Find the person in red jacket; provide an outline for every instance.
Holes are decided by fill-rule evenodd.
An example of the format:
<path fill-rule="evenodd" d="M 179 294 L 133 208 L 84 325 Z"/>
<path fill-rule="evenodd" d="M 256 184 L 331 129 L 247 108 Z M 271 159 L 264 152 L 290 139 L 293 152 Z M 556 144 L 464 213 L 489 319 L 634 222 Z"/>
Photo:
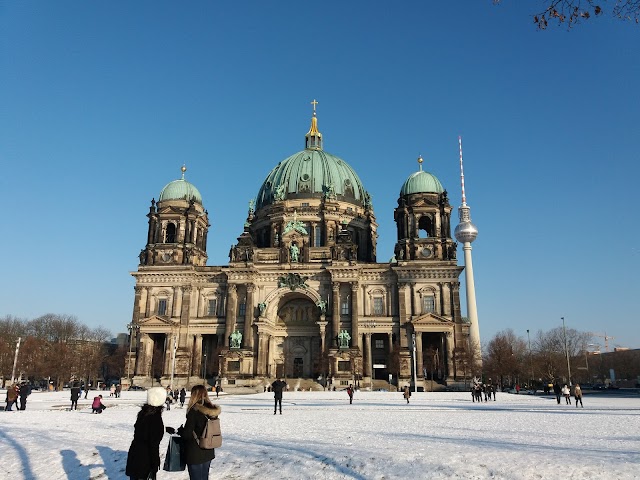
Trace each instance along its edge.
<path fill-rule="evenodd" d="M 95 396 L 92 405 L 92 413 L 94 413 L 101 414 L 104 409 L 106 408 L 102 402 L 102 395 Z"/>

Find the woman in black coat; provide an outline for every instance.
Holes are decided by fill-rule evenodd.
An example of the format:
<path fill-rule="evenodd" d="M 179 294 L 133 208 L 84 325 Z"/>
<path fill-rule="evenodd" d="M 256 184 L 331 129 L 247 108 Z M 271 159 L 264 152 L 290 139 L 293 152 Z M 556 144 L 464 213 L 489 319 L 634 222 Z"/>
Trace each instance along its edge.
<path fill-rule="evenodd" d="M 160 464 L 159 446 L 165 430 L 161 415 L 163 410 L 167 392 L 161 387 L 154 387 L 147 390 L 147 403 L 143 405 L 137 417 L 134 428 L 134 437 L 128 453 L 126 468 L 126 475 L 133 480 L 155 480 Z"/>
<path fill-rule="evenodd" d="M 201 449 L 194 438 L 194 432 L 197 437 L 201 435 L 206 425 L 208 418 L 217 417 L 220 413 L 220 407 L 211 403 L 209 399 L 207 391 L 204 385 L 197 385 L 192 388 L 184 427 L 178 430 L 183 439 L 183 457 L 188 469 L 190 480 L 207 480 L 208 477 L 211 460 L 215 458 L 215 449 Z"/>

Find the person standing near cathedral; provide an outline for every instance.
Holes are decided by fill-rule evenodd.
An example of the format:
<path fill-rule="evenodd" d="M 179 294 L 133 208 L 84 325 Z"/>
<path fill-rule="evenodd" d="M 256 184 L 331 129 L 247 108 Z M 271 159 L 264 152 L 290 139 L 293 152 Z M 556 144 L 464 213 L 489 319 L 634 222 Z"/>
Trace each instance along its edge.
<path fill-rule="evenodd" d="M 579 384 L 576 384 L 574 389 L 574 393 L 576 408 L 578 407 L 578 401 L 583 409 L 582 398 L 582 393 L 581 388 Z"/>
<path fill-rule="evenodd" d="M 77 406 L 78 400 L 81 394 L 81 390 L 79 385 L 75 382 L 73 386 L 71 389 L 71 406 L 70 410 L 77 410 Z"/>
<path fill-rule="evenodd" d="M 274 393 L 274 398 L 275 402 L 274 407 L 274 416 L 277 412 L 279 406 L 280 415 L 282 412 L 282 403 L 283 391 L 287 385 L 284 381 L 278 378 L 272 384 L 271 386 Z"/>
<path fill-rule="evenodd" d="M 348 385 L 350 386 L 346 390 L 349 397 L 349 403 L 352 404 L 354 394 L 354 390 L 352 385 Z"/>
<path fill-rule="evenodd" d="M 20 410 L 25 410 L 26 408 L 27 398 L 30 394 L 31 392 L 31 388 L 27 382 L 22 382 L 22 383 L 19 390 L 20 400 Z"/>

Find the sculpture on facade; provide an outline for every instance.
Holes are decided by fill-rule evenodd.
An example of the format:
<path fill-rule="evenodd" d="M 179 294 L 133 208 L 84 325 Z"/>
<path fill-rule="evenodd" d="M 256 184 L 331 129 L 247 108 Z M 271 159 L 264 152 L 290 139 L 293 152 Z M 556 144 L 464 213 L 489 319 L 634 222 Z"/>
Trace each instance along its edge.
<path fill-rule="evenodd" d="M 236 330 L 232 333 L 230 337 L 231 342 L 231 348 L 239 348 L 241 347 L 242 337 L 242 333 Z"/>
<path fill-rule="evenodd" d="M 316 304 L 320 310 L 321 315 L 325 315 L 326 314 L 327 306 L 327 302 L 321 299 L 316 303 Z"/>
<path fill-rule="evenodd" d="M 286 196 L 285 189 L 286 188 L 284 184 L 283 185 L 279 185 L 276 189 L 274 196 L 274 200 L 280 201 L 285 200 Z"/>
<path fill-rule="evenodd" d="M 347 331 L 343 330 L 338 334 L 338 338 L 339 348 L 349 348 L 349 343 L 351 339 L 351 337 Z"/>
<path fill-rule="evenodd" d="M 262 302 L 258 304 L 259 314 L 260 316 L 264 316 L 265 312 L 266 312 L 267 304 L 266 302 Z"/>
<path fill-rule="evenodd" d="M 294 262 L 298 262 L 299 256 L 299 247 L 294 242 L 290 247 L 290 261 L 296 263 Z"/>

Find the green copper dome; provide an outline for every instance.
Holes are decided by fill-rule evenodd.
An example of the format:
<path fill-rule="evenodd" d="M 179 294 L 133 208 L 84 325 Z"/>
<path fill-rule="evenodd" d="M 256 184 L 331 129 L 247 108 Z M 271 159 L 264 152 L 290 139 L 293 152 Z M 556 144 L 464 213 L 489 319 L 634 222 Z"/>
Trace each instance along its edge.
<path fill-rule="evenodd" d="M 445 190 L 436 176 L 428 172 L 422 170 L 422 164 L 423 162 L 422 157 L 418 157 L 418 162 L 420 166 L 420 170 L 412 174 L 404 183 L 401 189 L 400 194 L 401 196 L 419 193 L 441 193 Z"/>
<path fill-rule="evenodd" d="M 282 161 L 268 174 L 261 187 L 256 199 L 256 210 L 278 201 L 288 199 L 321 198 L 325 196 L 360 205 L 371 201 L 363 186 L 361 180 L 351 166 L 338 157 L 322 150 L 322 135 L 317 128 L 317 119 L 314 111 L 310 130 L 306 135 L 306 148 Z"/>
<path fill-rule="evenodd" d="M 189 201 L 192 199 L 198 204 L 202 205 L 202 198 L 200 193 L 195 186 L 184 179 L 184 172 L 186 171 L 186 167 L 182 166 L 182 178 L 171 182 L 164 187 L 161 192 L 159 197 L 159 201 L 178 200 L 184 200 Z"/>

